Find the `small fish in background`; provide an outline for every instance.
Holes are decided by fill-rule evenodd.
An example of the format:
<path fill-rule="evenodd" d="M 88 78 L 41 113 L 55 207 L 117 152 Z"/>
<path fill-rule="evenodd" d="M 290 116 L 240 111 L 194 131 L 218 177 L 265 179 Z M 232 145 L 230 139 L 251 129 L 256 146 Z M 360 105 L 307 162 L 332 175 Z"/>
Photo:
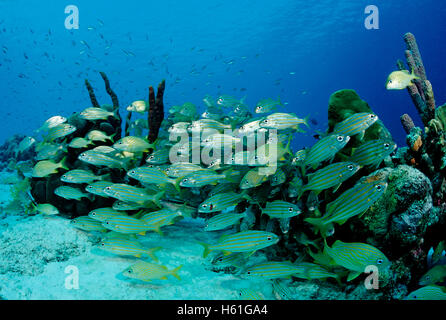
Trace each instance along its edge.
<path fill-rule="evenodd" d="M 104 208 L 96 208 L 89 212 L 88 216 L 95 220 L 97 220 L 103 222 L 110 218 L 114 216 L 119 216 L 126 215 L 126 213 L 121 211 L 118 211 L 110 207 L 106 207 Z"/>
<path fill-rule="evenodd" d="M 39 204 L 35 205 L 33 204 L 34 209 L 39 213 L 47 216 L 52 215 L 57 215 L 60 213 L 58 209 L 54 206 L 52 204 L 46 203 L 44 204 Z"/>
<path fill-rule="evenodd" d="M 261 292 L 250 289 L 240 289 L 238 292 L 238 296 L 240 300 L 265 300 L 265 296 Z"/>
<path fill-rule="evenodd" d="M 100 232 L 104 233 L 109 231 L 107 229 L 103 227 L 101 222 L 93 219 L 87 216 L 82 216 L 74 219 L 70 221 L 70 225 L 76 228 L 86 231 L 93 231 Z"/>
<path fill-rule="evenodd" d="M 301 277 L 305 269 L 300 266 L 294 264 L 289 261 L 269 261 L 261 263 L 249 267 L 243 272 L 243 276 L 248 277 L 257 277 L 266 279 L 270 280 L 274 279 L 289 278 L 292 276 Z"/>
<path fill-rule="evenodd" d="M 68 186 L 60 186 L 54 190 L 54 193 L 60 197 L 61 197 L 67 200 L 76 200 L 81 202 L 82 198 L 86 198 L 90 200 L 92 200 L 92 194 L 86 194 L 84 193 L 80 190 L 79 189 Z"/>
<path fill-rule="evenodd" d="M 277 300 L 294 300 L 295 290 L 287 284 L 287 281 L 285 281 L 278 279 L 276 279 L 272 281 L 272 287 L 273 293 Z"/>
<path fill-rule="evenodd" d="M 94 142 L 97 141 L 103 142 L 107 142 L 108 141 L 113 142 L 113 137 L 114 137 L 116 133 L 111 135 L 112 136 L 107 136 L 104 132 L 97 130 L 93 130 L 89 132 L 88 132 L 86 136 L 87 139 Z"/>
<path fill-rule="evenodd" d="M 179 277 L 178 272 L 182 267 L 181 265 L 169 271 L 168 268 L 162 265 L 150 263 L 145 261 L 139 261 L 132 265 L 123 271 L 122 274 L 127 277 L 130 278 L 148 282 L 152 280 L 166 280 L 168 276 L 172 276 L 181 281 L 180 275 Z"/>
<path fill-rule="evenodd" d="M 114 182 L 104 181 L 95 181 L 87 186 L 84 190 L 95 195 L 100 196 L 105 198 L 109 198 L 109 196 L 105 194 L 103 190 L 107 187 L 111 186 L 113 183 Z"/>
<path fill-rule="evenodd" d="M 117 117 L 117 113 L 115 112 L 110 112 L 101 108 L 91 107 L 87 108 L 81 112 L 80 113 L 80 117 L 84 119 L 92 121 L 99 120 L 105 120 L 109 118 L 110 117 Z"/>
<path fill-rule="evenodd" d="M 256 104 L 255 113 L 258 114 L 266 113 L 271 112 L 276 110 L 278 106 L 283 106 L 282 101 L 281 103 L 280 97 L 276 100 L 269 98 L 264 98 L 266 99 L 262 99 Z"/>
<path fill-rule="evenodd" d="M 34 144 L 36 143 L 36 141 L 33 137 L 27 136 L 29 137 L 25 137 L 19 144 L 17 149 L 16 150 L 16 156 L 28 149 Z"/>
<path fill-rule="evenodd" d="M 432 267 L 438 264 L 445 264 L 446 266 L 446 241 L 442 241 L 440 242 L 439 242 L 436 248 L 431 247 L 428 252 L 427 257 L 427 263 L 428 267 Z"/>
<path fill-rule="evenodd" d="M 428 285 L 430 286 L 425 286 L 410 293 L 406 298 L 406 300 L 446 300 L 446 287 L 439 286 L 433 285 Z"/>
<path fill-rule="evenodd" d="M 69 147 L 77 149 L 86 148 L 91 145 L 94 144 L 92 141 L 81 137 L 77 137 L 73 139 L 72 139 L 68 145 Z"/>
<path fill-rule="evenodd" d="M 129 152 L 134 153 L 138 153 L 145 152 L 152 148 L 154 148 L 154 145 L 145 140 L 145 139 L 134 136 L 126 136 L 117 141 L 113 146 L 116 150 Z"/>
<path fill-rule="evenodd" d="M 244 231 L 233 234 L 227 235 L 220 238 L 218 242 L 214 245 L 210 245 L 205 243 L 200 243 L 204 248 L 203 257 L 206 258 L 211 251 L 219 250 L 229 252 L 252 252 L 271 246 L 275 244 L 279 241 L 279 237 L 272 233 L 264 231 L 252 230 Z"/>
<path fill-rule="evenodd" d="M 240 220 L 245 217 L 244 213 L 222 213 L 212 217 L 207 220 L 204 229 L 206 231 L 213 231 L 222 230 L 240 223 Z"/>
<path fill-rule="evenodd" d="M 76 127 L 70 124 L 64 123 L 63 123 L 49 129 L 47 134 L 43 137 L 45 141 L 49 141 L 51 142 L 59 138 L 62 138 L 67 136 L 75 132 L 77 129 Z"/>
<path fill-rule="evenodd" d="M 55 161 L 49 160 L 44 160 L 37 162 L 33 169 L 32 173 L 32 177 L 39 178 L 43 178 L 49 176 L 49 175 L 57 173 L 59 169 L 69 170 L 65 163 L 65 158 L 58 163 L 53 162 Z"/>
<path fill-rule="evenodd" d="M 275 113 L 268 115 L 265 119 L 260 122 L 260 126 L 263 128 L 272 129 L 283 130 L 291 128 L 299 131 L 299 124 L 303 124 L 309 128 L 308 121 L 308 117 L 304 119 L 298 118 L 295 114 L 287 113 Z"/>
<path fill-rule="evenodd" d="M 102 176 L 96 176 L 93 172 L 81 169 L 74 169 L 69 171 L 68 171 L 62 175 L 60 180 L 63 182 L 78 184 L 90 183 L 97 180 L 101 180 L 108 179 L 110 174 L 106 174 Z"/>
<path fill-rule="evenodd" d="M 159 261 L 155 254 L 155 252 L 163 248 L 160 247 L 150 248 L 144 248 L 138 241 L 134 239 L 113 238 L 109 238 L 105 239 L 100 243 L 99 248 L 108 252 L 119 255 L 124 256 L 133 256 L 139 258 L 145 255 L 149 256 L 153 261 Z"/>
<path fill-rule="evenodd" d="M 446 284 L 446 265 L 436 265 L 421 277 L 418 284 L 422 286 L 437 284 Z"/>
<path fill-rule="evenodd" d="M 410 72 L 406 70 L 402 70 L 398 71 L 395 71 L 390 74 L 386 82 L 386 89 L 389 90 L 402 90 L 413 84 L 412 80 L 419 80 L 420 78 L 414 74 L 414 70 L 413 69 L 411 74 Z"/>
<path fill-rule="evenodd" d="M 144 113 L 148 111 L 148 105 L 146 101 L 142 100 L 138 100 L 133 102 L 128 106 L 127 106 L 126 110 L 129 111 L 133 112 Z"/>

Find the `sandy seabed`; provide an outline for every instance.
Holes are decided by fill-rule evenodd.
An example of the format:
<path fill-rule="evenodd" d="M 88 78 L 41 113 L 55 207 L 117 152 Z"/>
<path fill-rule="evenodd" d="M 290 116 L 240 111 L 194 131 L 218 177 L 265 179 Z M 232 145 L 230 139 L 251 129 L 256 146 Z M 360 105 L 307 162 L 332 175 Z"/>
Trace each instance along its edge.
<path fill-rule="evenodd" d="M 126 278 L 120 273 L 135 262 L 138 258 L 117 256 L 98 249 L 99 236 L 71 227 L 69 219 L 57 216 L 26 215 L 22 213 L 4 210 L 0 218 L 0 297 L 4 299 L 238 299 L 238 289 L 246 288 L 265 287 L 267 283 L 244 280 L 232 274 L 211 271 L 207 260 L 202 258 L 203 248 L 198 242 L 214 243 L 221 236 L 222 232 L 203 232 L 203 219 L 184 219 L 174 225 L 163 228 L 164 236 L 154 233 L 148 233 L 144 236 L 138 236 L 138 240 L 147 248 L 162 247 L 156 254 L 159 259 L 159 263 L 171 269 L 183 264 L 179 273 L 181 281 L 169 276 L 167 280 L 157 280 L 149 283 Z M 10 197 L 10 185 L 0 185 L 0 203 L 3 207 L 8 204 Z M 78 288 L 76 288 L 76 272 Z"/>

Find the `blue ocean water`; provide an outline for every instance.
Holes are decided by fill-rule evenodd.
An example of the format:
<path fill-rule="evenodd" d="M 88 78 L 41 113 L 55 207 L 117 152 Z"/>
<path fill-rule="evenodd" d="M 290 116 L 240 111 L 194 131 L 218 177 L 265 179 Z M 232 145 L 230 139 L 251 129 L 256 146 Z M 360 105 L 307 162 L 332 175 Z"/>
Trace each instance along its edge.
<path fill-rule="evenodd" d="M 390 130 L 399 145 L 404 145 L 404 133 L 399 121 L 400 114 L 408 113 L 418 122 L 418 116 L 406 91 L 386 91 L 384 84 L 388 74 L 395 69 L 396 59 L 403 59 L 404 45 L 402 37 L 405 32 L 413 32 L 417 38 L 429 79 L 435 88 L 442 88 L 446 80 L 444 65 L 446 46 L 444 42 L 446 4 L 441 1 L 379 1 L 325 0 L 315 1 L 287 0 L 265 1 L 180 0 L 111 2 L 77 0 L 73 2 L 56 1 L 2 0 L 0 4 L 0 100 L 2 115 L 0 143 L 15 133 L 30 134 L 45 120 L 55 114 L 68 115 L 91 105 L 83 81 L 88 78 L 95 88 L 100 103 L 110 103 L 98 71 L 106 72 L 123 108 L 136 99 L 147 99 L 149 85 L 157 85 L 162 79 L 166 79 L 165 105 L 169 106 L 190 101 L 202 107 L 202 99 L 207 93 L 215 97 L 221 94 L 228 94 L 240 98 L 246 95 L 246 101 L 252 108 L 260 98 L 279 96 L 286 104 L 285 110 L 303 116 L 310 115 L 317 123 L 312 129 L 325 129 L 327 120 L 327 105 L 330 94 L 337 90 L 347 88 L 355 89 L 362 98 L 368 102 Z M 367 30 L 364 25 L 366 5 L 375 4 L 379 9 L 379 30 Z M 76 5 L 79 10 L 79 30 L 66 30 L 64 23 L 68 15 L 64 12 L 66 5 Z M 293 141 L 297 146 L 313 144 L 313 130 Z M 446 92 L 436 89 L 435 94 L 438 103 L 446 101 Z"/>

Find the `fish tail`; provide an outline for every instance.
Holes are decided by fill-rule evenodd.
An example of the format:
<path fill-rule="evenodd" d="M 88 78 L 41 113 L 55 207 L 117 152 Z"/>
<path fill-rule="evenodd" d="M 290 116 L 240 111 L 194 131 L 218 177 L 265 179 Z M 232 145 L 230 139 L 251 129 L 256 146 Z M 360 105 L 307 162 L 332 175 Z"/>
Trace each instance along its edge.
<path fill-rule="evenodd" d="M 160 203 L 160 199 L 164 196 L 165 192 L 163 189 L 162 191 L 161 191 L 154 196 L 153 201 L 157 206 L 161 208 L 163 206 Z"/>
<path fill-rule="evenodd" d="M 155 254 L 155 252 L 160 250 L 161 249 L 163 248 L 161 247 L 154 247 L 156 248 L 152 248 L 147 251 L 147 255 L 153 260 L 155 261 L 159 261 L 159 260 Z"/>
<path fill-rule="evenodd" d="M 60 161 L 59 165 L 60 163 L 61 168 L 66 169 L 64 170 L 69 170 L 69 169 L 66 163 L 66 157 L 65 157 Z"/>
<path fill-rule="evenodd" d="M 307 128 L 309 128 L 309 124 L 308 123 L 310 116 L 311 115 L 307 115 L 303 120 L 303 124 L 305 124 Z"/>
<path fill-rule="evenodd" d="M 182 265 L 181 265 L 177 267 L 171 271 L 171 275 L 175 277 L 176 279 L 181 280 L 180 276 L 178 275 L 178 271 L 184 266 Z"/>
<path fill-rule="evenodd" d="M 175 179 L 174 182 L 172 182 L 173 185 L 178 192 L 179 194 L 181 191 L 180 186 L 181 180 L 182 182 L 183 177 L 179 177 Z"/>
<path fill-rule="evenodd" d="M 111 176 L 111 174 L 109 173 L 102 175 L 98 177 L 100 179 L 98 180 L 105 181 L 110 180 Z"/>
<path fill-rule="evenodd" d="M 210 251 L 211 251 L 209 247 L 211 245 L 201 242 L 198 243 L 204 247 L 203 256 L 203 258 L 205 258 L 209 255 Z"/>
<path fill-rule="evenodd" d="M 411 75 L 413 78 L 414 79 L 418 79 L 419 81 L 420 77 L 419 77 L 415 74 L 414 69 L 412 69 L 411 74 Z"/>

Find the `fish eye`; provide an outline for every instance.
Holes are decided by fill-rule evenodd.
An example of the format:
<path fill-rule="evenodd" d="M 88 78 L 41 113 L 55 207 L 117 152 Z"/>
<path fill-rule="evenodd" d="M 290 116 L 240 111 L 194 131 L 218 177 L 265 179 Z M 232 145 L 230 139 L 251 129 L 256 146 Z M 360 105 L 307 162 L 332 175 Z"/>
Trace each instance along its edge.
<path fill-rule="evenodd" d="M 288 209 L 289 212 L 293 212 L 293 208 L 291 207 L 289 208 Z"/>
<path fill-rule="evenodd" d="M 252 273 L 249 271 L 247 271 L 247 275 L 250 275 Z"/>
<path fill-rule="evenodd" d="M 377 191 L 381 191 L 382 190 L 382 186 L 381 185 L 377 185 L 376 187 Z"/>
<path fill-rule="evenodd" d="M 344 140 L 344 137 L 342 136 L 338 136 L 337 139 L 340 143 L 341 142 Z"/>
<path fill-rule="evenodd" d="M 202 204 L 202 207 L 205 208 L 207 207 L 207 204 Z"/>
<path fill-rule="evenodd" d="M 383 263 L 383 259 L 378 259 L 377 261 L 377 265 L 378 263 L 379 265 Z"/>
<path fill-rule="evenodd" d="M 348 171 L 349 169 L 350 171 L 354 169 L 354 166 L 352 165 L 348 165 L 347 169 L 348 167 Z"/>
<path fill-rule="evenodd" d="M 426 276 L 425 279 L 429 281 L 430 280 L 430 276 Z"/>
<path fill-rule="evenodd" d="M 221 257 L 218 259 L 217 260 L 221 262 L 222 260 L 223 262 L 223 258 Z"/>
<path fill-rule="evenodd" d="M 132 269 L 130 269 L 127 271 L 130 275 L 132 273 Z"/>
<path fill-rule="evenodd" d="M 374 113 L 373 115 L 372 113 L 370 116 L 371 119 L 374 119 L 375 117 Z"/>
<path fill-rule="evenodd" d="M 106 187 L 105 190 L 111 190 L 111 187 Z"/>
<path fill-rule="evenodd" d="M 189 180 L 186 178 L 182 180 L 184 181 L 182 182 L 187 182 Z"/>
<path fill-rule="evenodd" d="M 101 246 L 105 246 L 105 242 L 104 244 L 102 241 Z"/>
<path fill-rule="evenodd" d="M 92 216 L 96 216 L 96 213 L 94 212 L 91 213 Z"/>
<path fill-rule="evenodd" d="M 270 240 L 272 240 L 272 238 L 273 237 L 269 236 L 267 238 L 268 242 Z"/>
<path fill-rule="evenodd" d="M 392 83 L 392 80 L 389 80 L 389 83 Z"/>
<path fill-rule="evenodd" d="M 384 147 L 387 151 L 388 148 L 389 150 L 390 144 L 386 143 L 385 142 Z"/>

